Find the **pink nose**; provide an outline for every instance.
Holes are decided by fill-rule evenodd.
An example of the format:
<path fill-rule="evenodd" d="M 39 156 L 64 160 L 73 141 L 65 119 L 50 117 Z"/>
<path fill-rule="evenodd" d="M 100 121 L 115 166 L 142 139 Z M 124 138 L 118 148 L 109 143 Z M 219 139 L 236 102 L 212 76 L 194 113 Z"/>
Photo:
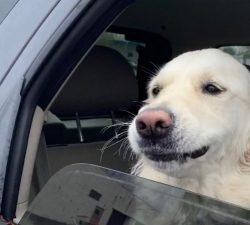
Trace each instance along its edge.
<path fill-rule="evenodd" d="M 149 109 L 142 112 L 137 116 L 136 123 L 136 127 L 138 134 L 144 138 L 160 138 L 165 136 L 167 132 L 169 127 L 171 126 L 173 122 L 170 113 L 167 112 L 161 109 Z"/>

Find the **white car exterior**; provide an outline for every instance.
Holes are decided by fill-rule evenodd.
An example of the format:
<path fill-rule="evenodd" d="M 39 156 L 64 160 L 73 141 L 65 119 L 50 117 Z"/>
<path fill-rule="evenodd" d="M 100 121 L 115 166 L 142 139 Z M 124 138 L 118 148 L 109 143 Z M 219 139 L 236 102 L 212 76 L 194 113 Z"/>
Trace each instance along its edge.
<path fill-rule="evenodd" d="M 60 36 L 64 29 L 79 12 L 80 9 L 84 8 L 89 1 L 87 0 L 38 0 L 34 1 L 26 0 L 20 0 L 10 9 L 10 3 L 4 8 L 10 12 L 3 12 L 4 6 L 0 12 L 5 15 L 0 25 L 0 119 L 0 194 L 0 201 L 1 203 L 7 160 L 8 158 L 12 135 L 20 102 L 21 98 L 21 91 L 23 86 L 29 82 L 32 76 L 26 76 L 26 72 L 32 67 L 34 62 L 38 57 L 42 57 L 42 54 L 46 55 L 46 50 L 48 51 L 52 45 Z M 5 3 L 0 3 L 4 5 Z"/>

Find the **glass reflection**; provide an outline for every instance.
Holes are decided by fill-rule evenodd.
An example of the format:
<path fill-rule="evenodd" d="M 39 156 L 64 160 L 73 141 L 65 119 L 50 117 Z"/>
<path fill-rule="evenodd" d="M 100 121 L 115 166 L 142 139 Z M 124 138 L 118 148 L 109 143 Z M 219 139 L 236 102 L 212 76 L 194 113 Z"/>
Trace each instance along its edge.
<path fill-rule="evenodd" d="M 76 164 L 64 168 L 52 177 L 35 199 L 21 221 L 20 225 L 40 225 L 44 224 L 63 225 L 132 225 L 192 225 L 233 224 L 237 225 L 246 224 L 250 224 L 250 214 L 248 210 L 244 209 L 176 188 L 146 180 L 141 178 L 103 168 L 96 166 L 84 164 Z"/>

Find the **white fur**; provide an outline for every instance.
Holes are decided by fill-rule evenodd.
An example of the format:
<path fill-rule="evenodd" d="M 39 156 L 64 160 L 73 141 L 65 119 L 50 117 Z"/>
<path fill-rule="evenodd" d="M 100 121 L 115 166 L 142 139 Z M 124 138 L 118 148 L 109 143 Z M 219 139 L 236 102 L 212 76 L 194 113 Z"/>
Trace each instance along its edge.
<path fill-rule="evenodd" d="M 139 166 L 136 173 L 142 177 L 179 187 L 215 198 L 240 205 L 244 207 L 250 208 L 250 148 L 249 144 L 250 134 L 250 75 L 247 69 L 237 61 L 229 55 L 217 49 L 207 49 L 203 50 L 184 53 L 165 65 L 152 80 L 149 85 L 149 97 L 146 105 L 140 110 L 142 111 L 148 108 L 161 107 L 172 111 L 176 117 L 175 126 L 175 137 L 184 137 L 178 143 L 178 147 L 175 151 L 184 152 L 190 152 L 203 146 L 208 145 L 209 149 L 205 155 L 196 159 L 189 159 L 185 164 L 180 164 L 174 161 L 168 163 L 162 162 L 154 162 L 146 158 L 143 154 L 138 144 L 139 136 L 135 127 L 135 118 L 130 126 L 128 135 L 131 146 L 134 152 L 140 156 Z M 202 92 L 202 85 L 210 80 L 227 90 L 217 96 L 212 96 Z M 152 97 L 151 90 L 156 85 L 160 85 L 162 89 L 156 97 Z"/>

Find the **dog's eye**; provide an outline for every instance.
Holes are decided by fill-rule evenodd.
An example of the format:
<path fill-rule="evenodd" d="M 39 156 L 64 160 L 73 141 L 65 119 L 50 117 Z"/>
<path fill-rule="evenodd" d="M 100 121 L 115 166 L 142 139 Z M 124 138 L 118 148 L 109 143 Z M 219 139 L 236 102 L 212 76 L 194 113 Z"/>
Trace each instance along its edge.
<path fill-rule="evenodd" d="M 161 89 L 159 86 L 157 86 L 152 89 L 152 94 L 154 97 L 158 95 Z"/>
<path fill-rule="evenodd" d="M 217 95 L 223 92 L 225 90 L 222 88 L 217 86 L 217 85 L 210 83 L 206 84 L 205 84 L 202 89 L 204 93 L 212 95 Z"/>

